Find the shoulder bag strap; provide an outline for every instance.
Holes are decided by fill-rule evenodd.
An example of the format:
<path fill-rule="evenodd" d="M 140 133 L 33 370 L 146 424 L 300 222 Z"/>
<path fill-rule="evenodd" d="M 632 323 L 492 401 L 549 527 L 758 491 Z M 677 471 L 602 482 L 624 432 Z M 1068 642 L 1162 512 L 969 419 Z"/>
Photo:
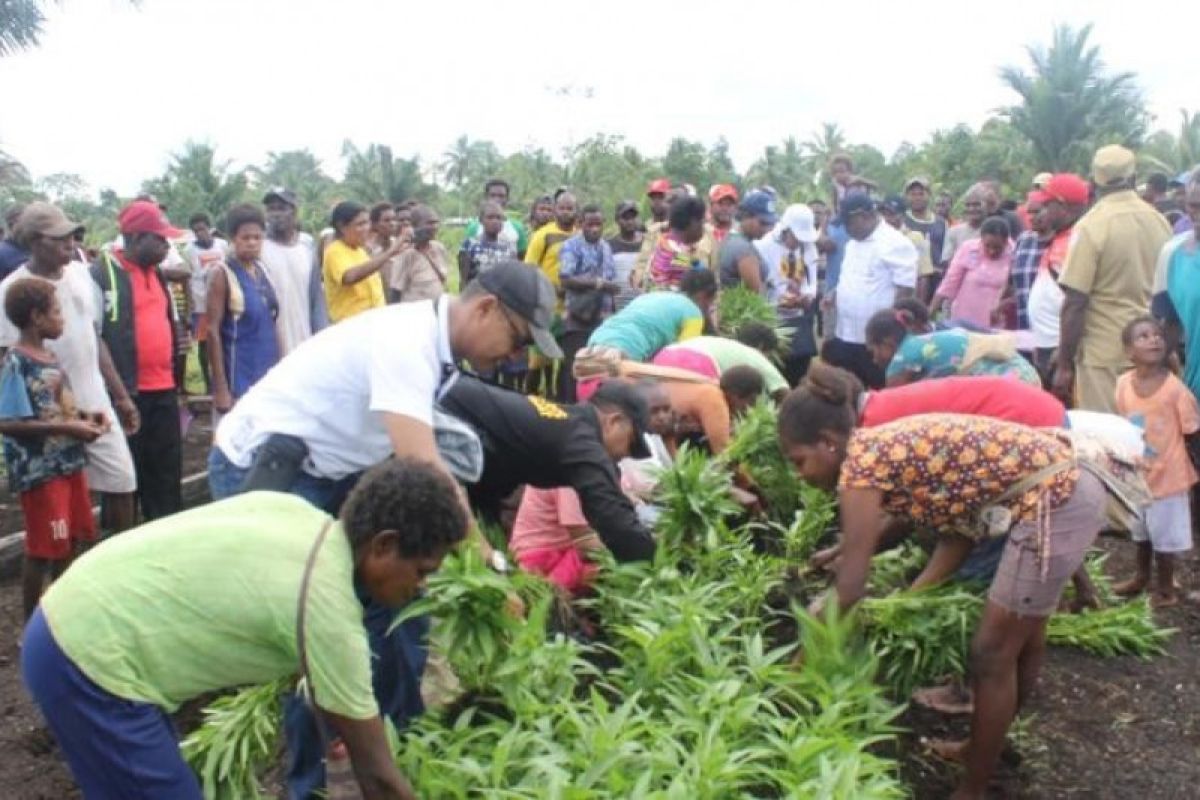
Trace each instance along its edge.
<path fill-rule="evenodd" d="M 310 583 L 312 574 L 318 554 L 334 521 L 331 517 L 323 525 L 308 555 L 301 583 L 296 622 L 297 634 L 297 644 L 302 676 L 305 683 L 305 693 L 314 715 L 324 751 L 328 749 L 330 740 L 321 712 L 315 701 L 315 692 L 307 656 L 306 637 L 306 609 Z"/>

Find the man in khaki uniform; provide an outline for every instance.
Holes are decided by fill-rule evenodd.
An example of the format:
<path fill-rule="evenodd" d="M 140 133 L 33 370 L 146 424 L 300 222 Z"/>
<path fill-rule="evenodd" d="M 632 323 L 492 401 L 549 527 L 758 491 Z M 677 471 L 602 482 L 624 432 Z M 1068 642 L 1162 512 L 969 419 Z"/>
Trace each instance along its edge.
<path fill-rule="evenodd" d="M 1092 209 L 1076 224 L 1059 283 L 1064 293 L 1057 371 L 1052 388 L 1061 399 L 1082 409 L 1114 413 L 1116 377 L 1129 366 L 1121 341 L 1121 330 L 1135 317 L 1148 313 L 1157 255 L 1172 233 L 1164 217 L 1135 194 L 1135 155 L 1117 144 L 1099 148 L 1091 166 L 1098 199 Z"/>

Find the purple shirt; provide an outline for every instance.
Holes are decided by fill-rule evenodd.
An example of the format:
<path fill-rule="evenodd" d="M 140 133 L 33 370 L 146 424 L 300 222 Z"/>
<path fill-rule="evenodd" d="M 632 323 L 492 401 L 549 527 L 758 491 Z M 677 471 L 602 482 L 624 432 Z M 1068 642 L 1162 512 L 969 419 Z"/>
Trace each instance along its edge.
<path fill-rule="evenodd" d="M 1174 234 L 1179 234 L 1193 230 L 1194 225 L 1190 216 L 1185 214 L 1177 220 L 1173 228 Z"/>

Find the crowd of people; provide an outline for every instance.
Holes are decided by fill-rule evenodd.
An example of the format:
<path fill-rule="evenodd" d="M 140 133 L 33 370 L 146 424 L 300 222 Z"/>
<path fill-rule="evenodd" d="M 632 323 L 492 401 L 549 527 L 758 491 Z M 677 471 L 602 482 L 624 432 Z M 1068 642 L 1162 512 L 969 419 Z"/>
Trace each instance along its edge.
<path fill-rule="evenodd" d="M 1134 153 L 1116 144 L 1096 151 L 1090 175 L 1038 174 L 1025 197 L 1009 201 L 986 179 L 955 200 L 918 175 L 888 197 L 843 154 L 830 161 L 831 196 L 786 206 L 773 188 L 693 187 L 654 179 L 644 197 L 606 210 L 564 188 L 536 199 L 527 217 L 511 213 L 509 184 L 491 179 L 457 254 L 440 242 L 437 211 L 420 204 L 338 202 L 324 231 L 300 231 L 297 194 L 282 186 L 216 220 L 198 213 L 180 230 L 151 196 L 134 199 L 118 215 L 120 237 L 88 256 L 81 227 L 48 202 L 11 210 L 1 248 L 0 425 L 10 483 L 26 518 L 24 677 L 86 796 L 200 797 L 198 782 L 180 756 L 168 714 L 201 693 L 303 672 L 307 690 L 287 703 L 288 783 L 293 797 L 312 798 L 326 785 L 324 759 L 331 737 L 343 742 L 366 797 L 413 797 L 387 749 L 383 718 L 402 726 L 422 712 L 428 619 L 392 619 L 463 539 L 498 573 L 518 568 L 546 576 L 567 598 L 587 594 L 602 548 L 620 562 L 653 559 L 656 476 L 686 444 L 720 454 L 742 412 L 760 400 L 779 404 L 779 442 L 801 478 L 840 496 L 840 543 L 820 558 L 836 575 L 831 601 L 847 609 L 863 596 L 873 553 L 919 530 L 939 541 L 915 586 L 966 577 L 992 584 L 971 655 L 971 740 L 940 747 L 968 766 L 955 798 L 982 798 L 1009 725 L 1036 680 L 1047 620 L 1073 577 L 1079 602 L 1091 601 L 1082 560 L 1103 527 L 1128 528 L 1137 544 L 1137 573 L 1117 589 L 1130 595 L 1150 590 L 1157 607 L 1181 602 L 1174 561 L 1192 546 L 1193 445 L 1200 421 L 1200 279 L 1200 174 L 1137 185 Z M 214 427 L 207 477 L 214 503 L 184 511 L 180 492 L 183 427 L 204 398 L 184 396 L 187 354 L 197 354 Z M 774 308 L 778 326 L 749 322 L 721 337 L 717 297 L 734 289 L 758 294 Z M 495 549 L 476 530 L 483 518 L 501 524 L 509 547 Z M 763 501 L 740 471 L 735 495 L 751 515 Z M 921 697 L 945 711 L 944 692 Z"/>

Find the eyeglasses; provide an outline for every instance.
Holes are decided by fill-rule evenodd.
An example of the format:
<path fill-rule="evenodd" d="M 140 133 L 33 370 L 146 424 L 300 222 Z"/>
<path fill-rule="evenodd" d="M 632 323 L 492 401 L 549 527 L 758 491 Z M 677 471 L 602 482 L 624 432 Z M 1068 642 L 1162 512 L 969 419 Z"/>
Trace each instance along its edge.
<path fill-rule="evenodd" d="M 513 320 L 506 306 L 502 304 L 497 304 L 512 334 L 513 350 L 521 349 L 534 344 L 531 333 L 522 331 L 520 327 Z"/>

